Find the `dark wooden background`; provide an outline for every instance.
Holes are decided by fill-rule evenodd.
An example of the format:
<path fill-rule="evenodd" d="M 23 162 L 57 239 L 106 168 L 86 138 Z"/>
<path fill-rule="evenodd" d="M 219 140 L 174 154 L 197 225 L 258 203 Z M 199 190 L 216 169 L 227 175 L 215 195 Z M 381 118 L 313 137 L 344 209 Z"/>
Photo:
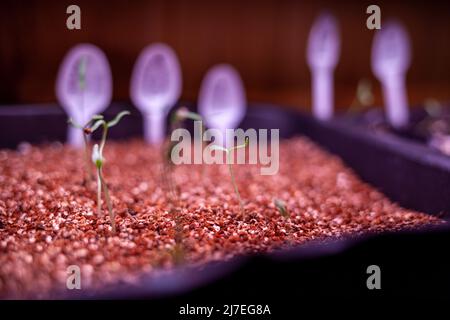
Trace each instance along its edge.
<path fill-rule="evenodd" d="M 222 0 L 114 1 L 85 0 L 69 1 L 24 1 L 0 0 L 0 104 L 46 102 L 55 101 L 54 84 L 59 64 L 68 49 L 79 42 L 91 42 L 102 48 L 109 58 L 114 78 L 114 99 L 128 99 L 130 74 L 135 60 L 142 48 L 156 40 L 166 42 L 176 50 L 181 63 L 184 83 L 183 99 L 196 99 L 201 79 L 208 68 L 217 63 L 225 62 L 233 64 L 241 73 L 250 99 L 308 107 L 310 103 L 310 73 L 305 61 L 305 49 L 308 32 L 313 20 L 321 10 L 328 9 L 336 15 L 340 22 L 342 39 L 342 54 L 336 73 L 336 99 L 338 107 L 346 107 L 351 103 L 358 80 L 364 77 L 372 79 L 376 84 L 377 103 L 380 103 L 379 88 L 370 70 L 370 50 L 373 33 L 365 27 L 367 15 L 365 11 L 368 5 L 377 4 L 381 7 L 382 18 L 397 17 L 405 23 L 413 41 L 413 63 L 407 78 L 411 104 L 418 104 L 430 96 L 439 100 L 450 100 L 450 1 L 318 1 L 274 0 L 244 1 Z M 69 31 L 66 27 L 66 7 L 71 4 L 80 5 L 82 13 L 82 31 Z"/>

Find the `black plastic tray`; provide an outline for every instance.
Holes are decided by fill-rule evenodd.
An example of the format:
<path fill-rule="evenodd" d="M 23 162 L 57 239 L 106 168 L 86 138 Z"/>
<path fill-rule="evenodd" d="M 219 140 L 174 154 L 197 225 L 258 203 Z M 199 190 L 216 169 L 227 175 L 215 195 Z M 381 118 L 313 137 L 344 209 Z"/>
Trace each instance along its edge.
<path fill-rule="evenodd" d="M 373 297 L 381 294 L 366 289 L 366 267 L 371 264 L 378 264 L 386 273 L 382 297 L 405 296 L 450 297 L 450 277 L 448 271 L 450 266 L 445 259 L 446 244 L 450 242 L 449 224 L 436 228 L 427 228 L 420 231 L 389 233 L 332 241 L 326 245 L 313 243 L 275 253 L 234 259 L 228 262 L 212 263 L 200 268 L 182 268 L 169 272 L 152 276 L 143 275 L 141 283 L 137 286 L 121 284 L 101 292 L 67 291 L 55 293 L 55 297 L 66 298 L 143 297 L 173 301 L 222 299 L 237 299 L 249 296 L 261 302 L 282 298 L 289 300 L 292 296 L 280 297 L 280 292 L 296 290 L 296 297 L 327 296 Z M 408 208 L 432 214 L 448 214 L 450 210 L 450 159 L 424 146 L 390 134 L 377 134 L 339 118 L 326 122 L 319 122 L 304 113 L 265 104 L 252 104 L 240 128 L 280 128 L 280 137 L 285 138 L 300 134 L 305 135 L 339 156 L 360 176 L 383 192 L 391 199 Z M 65 140 L 67 118 L 63 111 L 53 105 L 0 107 L 0 148 L 14 148 L 22 142 L 39 143 Z M 115 103 L 105 112 L 106 118 L 122 109 L 132 110 L 132 114 L 128 120 L 120 123 L 111 134 L 111 139 L 124 139 L 142 134 L 142 124 L 139 112 L 127 103 Z"/>

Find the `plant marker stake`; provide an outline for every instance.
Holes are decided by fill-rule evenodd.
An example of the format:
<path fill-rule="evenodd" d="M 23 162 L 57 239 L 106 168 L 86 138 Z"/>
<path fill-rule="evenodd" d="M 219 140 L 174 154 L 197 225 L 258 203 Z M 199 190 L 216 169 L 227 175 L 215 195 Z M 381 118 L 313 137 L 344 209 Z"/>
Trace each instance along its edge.
<path fill-rule="evenodd" d="M 166 118 L 170 108 L 174 106 L 180 96 L 181 92 L 182 83 L 180 66 L 175 52 L 167 45 L 161 43 L 157 43 L 146 47 L 139 56 L 133 70 L 130 92 L 133 103 L 142 112 L 144 120 L 144 138 L 148 143 L 153 144 L 160 143 L 164 140 L 166 128 Z"/>
<path fill-rule="evenodd" d="M 401 128 L 408 124 L 409 118 L 409 113 L 406 86 L 406 72 L 410 65 L 411 58 L 409 37 L 404 27 L 399 22 L 391 21 L 383 24 L 382 29 L 375 34 L 372 47 L 372 69 L 377 78 L 382 84 L 382 88 L 388 121 L 394 128 Z"/>
<path fill-rule="evenodd" d="M 331 14 L 326 13 L 320 15 L 313 24 L 309 36 L 307 52 L 307 59 L 312 75 L 312 101 L 313 105 L 312 110 L 315 117 L 320 120 L 328 120 L 333 116 L 334 106 L 333 73 L 339 59 L 340 51 L 340 38 L 337 21 Z"/>
<path fill-rule="evenodd" d="M 245 115 L 246 109 L 246 103 L 245 90 L 239 73 L 231 65 L 221 64 L 213 67 L 209 70 L 202 81 L 199 97 L 198 110 L 204 120 L 207 127 L 220 130 L 224 139 L 221 144 L 227 146 L 230 142 L 226 141 L 226 129 L 235 129 L 242 120 Z M 220 144 L 222 142 L 215 142 Z"/>
<path fill-rule="evenodd" d="M 59 102 L 69 116 L 77 123 L 82 125 L 86 124 L 93 115 L 100 113 L 107 108 L 110 103 L 112 95 L 112 78 L 109 63 L 104 53 L 97 47 L 91 44 L 79 44 L 71 49 L 66 55 L 60 67 L 56 84 L 56 95 Z M 82 130 L 69 125 L 67 139 L 68 144 L 78 147 L 83 146 L 84 142 Z"/>

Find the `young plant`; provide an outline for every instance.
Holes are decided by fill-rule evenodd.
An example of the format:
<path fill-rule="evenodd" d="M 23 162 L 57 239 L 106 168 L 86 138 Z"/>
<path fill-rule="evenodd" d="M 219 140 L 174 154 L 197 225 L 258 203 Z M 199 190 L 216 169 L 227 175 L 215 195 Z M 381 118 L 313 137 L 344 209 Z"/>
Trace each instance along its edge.
<path fill-rule="evenodd" d="M 168 193 L 174 198 L 178 198 L 177 191 L 174 182 L 172 178 L 173 164 L 171 157 L 172 151 L 177 142 L 171 141 L 170 138 L 170 133 L 165 143 L 165 147 L 163 147 L 163 182 L 167 185 L 168 189 Z M 181 107 L 175 112 L 173 114 L 170 120 L 170 132 L 172 132 L 179 127 L 184 120 L 189 119 L 195 121 L 202 121 L 202 117 L 196 113 L 190 111 L 185 107 Z M 201 127 L 200 137 L 203 133 L 203 124 Z"/>
<path fill-rule="evenodd" d="M 202 137 L 204 130 L 203 121 L 202 116 L 194 112 L 190 111 L 185 107 L 181 107 L 175 112 L 174 112 L 170 120 L 170 131 L 172 132 L 180 127 L 181 123 L 186 120 L 199 121 L 201 122 L 200 130 L 199 135 L 201 141 L 203 142 Z M 169 140 L 169 144 L 167 149 L 166 158 L 167 156 L 168 163 L 172 164 L 171 155 L 173 148 L 177 143 Z"/>
<path fill-rule="evenodd" d="M 180 207 L 179 198 L 179 192 L 173 178 L 173 163 L 171 158 L 171 154 L 176 142 L 170 141 L 170 135 L 166 140 L 165 147 L 163 147 L 163 164 L 162 171 L 163 183 L 165 184 L 168 195 L 169 195 L 170 207 L 169 211 L 173 216 L 175 223 L 175 247 L 172 253 L 175 263 L 176 264 L 180 264 L 184 259 L 184 252 L 182 244 L 183 240 L 182 229 L 182 219 L 179 208 Z M 190 111 L 185 107 L 181 107 L 175 112 L 173 114 L 170 121 L 170 132 L 172 132 L 179 127 L 180 127 L 182 122 L 188 119 L 194 121 L 202 121 L 202 117 L 198 114 Z M 200 138 L 203 133 L 203 123 L 201 127 Z"/>
<path fill-rule="evenodd" d="M 284 201 L 279 199 L 276 199 L 276 197 L 273 201 L 275 206 L 282 216 L 287 219 L 289 218 L 289 214 L 286 208 L 286 205 Z"/>
<path fill-rule="evenodd" d="M 292 228 L 290 224 L 290 215 L 285 203 L 283 200 L 275 198 L 274 200 L 273 198 L 273 202 L 276 208 L 279 212 L 282 217 L 286 220 L 287 224 L 288 243 L 292 241 L 291 236 L 292 238 Z"/>
<path fill-rule="evenodd" d="M 221 151 L 225 153 L 227 157 L 227 162 L 231 179 L 234 189 L 236 195 L 239 202 L 240 208 L 240 213 L 243 214 L 244 212 L 244 208 L 242 199 L 241 199 L 235 179 L 233 168 L 231 161 L 231 157 L 234 151 L 235 150 L 248 147 L 249 141 L 248 137 L 245 138 L 245 143 L 241 145 L 236 146 L 227 148 L 217 145 L 213 145 L 209 148 L 212 150 L 216 150 Z"/>
<path fill-rule="evenodd" d="M 122 111 L 111 121 L 107 122 L 101 117 L 96 117 L 97 119 L 91 127 L 86 127 L 84 131 L 88 134 L 92 133 L 101 126 L 103 129 L 100 145 L 96 144 L 94 145 L 92 153 L 92 162 L 96 165 L 97 181 L 97 208 L 98 216 L 102 215 L 101 214 L 101 193 L 103 189 L 109 213 L 113 233 L 117 232 L 116 231 L 115 222 L 115 216 L 113 210 L 108 187 L 103 175 L 103 167 L 105 159 L 103 155 L 103 151 L 105 146 L 108 130 L 110 128 L 114 126 L 126 115 L 131 113 L 128 111 Z"/>

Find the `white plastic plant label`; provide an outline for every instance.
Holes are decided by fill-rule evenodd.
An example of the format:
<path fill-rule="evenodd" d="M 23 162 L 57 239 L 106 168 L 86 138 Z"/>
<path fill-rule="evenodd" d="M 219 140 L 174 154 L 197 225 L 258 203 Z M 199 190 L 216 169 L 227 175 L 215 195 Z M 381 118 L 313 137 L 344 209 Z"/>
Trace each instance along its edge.
<path fill-rule="evenodd" d="M 176 103 L 180 97 L 182 86 L 182 82 L 180 66 L 175 52 L 167 45 L 161 43 L 157 43 L 149 46 L 144 49 L 138 58 L 133 71 L 130 90 L 131 98 L 135 106 L 142 112 L 144 121 L 144 139 L 150 144 L 160 143 L 164 140 L 166 127 L 165 128 L 166 119 L 168 112 Z"/>
<path fill-rule="evenodd" d="M 409 113 L 406 86 L 406 73 L 411 61 L 410 44 L 408 35 L 404 27 L 399 22 L 393 21 L 383 23 L 382 29 L 375 34 L 372 47 L 372 69 L 375 75 L 382 84 L 382 87 L 388 122 L 395 128 L 401 128 L 408 124 L 409 118 Z"/>
<path fill-rule="evenodd" d="M 317 18 L 312 27 L 309 35 L 307 51 L 307 61 L 311 71 L 312 77 L 312 108 L 314 116 L 318 119 L 323 120 L 328 120 L 333 116 L 334 108 L 333 72 L 338 62 L 340 54 L 340 38 L 338 24 L 335 18 L 330 14 L 324 13 Z"/>
<path fill-rule="evenodd" d="M 202 116 L 207 127 L 217 129 L 221 131 L 223 137 L 226 137 L 226 129 L 235 129 L 242 120 L 245 115 L 246 109 L 246 103 L 245 90 L 240 75 L 231 65 L 223 64 L 212 67 L 207 73 L 202 82 L 198 104 L 198 111 Z M 224 145 L 228 142 L 223 141 Z"/>
<path fill-rule="evenodd" d="M 56 88 L 56 95 L 59 102 L 69 116 L 77 123 L 81 125 L 85 125 L 93 115 L 100 113 L 107 108 L 111 101 L 112 93 L 112 78 L 109 63 L 104 53 L 97 47 L 91 44 L 79 44 L 71 49 L 65 57 L 60 67 L 57 79 Z M 69 125 L 68 130 L 67 142 L 72 145 L 78 147 L 83 145 L 82 131 Z"/>

